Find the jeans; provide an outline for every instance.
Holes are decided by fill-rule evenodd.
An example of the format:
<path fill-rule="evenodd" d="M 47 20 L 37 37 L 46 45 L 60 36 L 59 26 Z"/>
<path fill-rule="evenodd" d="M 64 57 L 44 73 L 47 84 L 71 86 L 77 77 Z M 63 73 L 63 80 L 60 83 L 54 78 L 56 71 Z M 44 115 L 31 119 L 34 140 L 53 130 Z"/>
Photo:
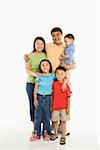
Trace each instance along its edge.
<path fill-rule="evenodd" d="M 51 96 L 49 95 L 45 95 L 47 96 L 39 95 L 38 93 L 37 97 L 38 101 L 38 106 L 35 110 L 35 123 L 34 121 L 35 125 L 35 129 L 34 127 L 35 131 L 36 133 L 37 131 L 37 135 L 40 136 L 41 135 L 41 131 L 40 128 L 42 120 L 43 120 L 43 122 L 44 128 L 43 126 L 44 130 L 46 130 L 49 136 L 50 135 L 51 135 L 50 120 L 50 110 L 51 100 Z"/>
<path fill-rule="evenodd" d="M 30 113 L 30 117 L 31 121 L 35 122 L 34 121 L 34 115 L 35 111 L 34 102 L 34 98 L 33 94 L 34 92 L 34 88 L 35 84 L 31 83 L 27 83 L 26 86 L 26 90 L 28 95 L 29 101 Z"/>

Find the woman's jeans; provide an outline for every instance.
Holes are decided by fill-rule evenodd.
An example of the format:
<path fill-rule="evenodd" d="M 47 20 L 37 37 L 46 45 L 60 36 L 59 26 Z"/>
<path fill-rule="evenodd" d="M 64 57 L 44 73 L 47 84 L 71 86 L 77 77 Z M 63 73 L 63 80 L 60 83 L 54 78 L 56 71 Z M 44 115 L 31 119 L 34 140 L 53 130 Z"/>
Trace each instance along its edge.
<path fill-rule="evenodd" d="M 35 131 L 39 137 L 41 134 L 41 129 L 40 128 L 42 120 L 43 122 L 44 128 L 43 126 L 44 130 L 46 130 L 49 136 L 50 135 L 51 135 L 50 120 L 50 111 L 51 99 L 51 95 L 45 95 L 45 96 L 37 94 L 38 104 L 37 108 L 35 110 L 35 123 L 34 121 L 35 127 Z"/>
<path fill-rule="evenodd" d="M 35 111 L 34 102 L 34 94 L 33 96 L 34 92 L 34 88 L 35 84 L 31 83 L 27 83 L 26 86 L 26 90 L 28 95 L 29 101 L 30 113 L 30 117 L 31 121 L 35 122 L 34 121 L 34 115 Z"/>

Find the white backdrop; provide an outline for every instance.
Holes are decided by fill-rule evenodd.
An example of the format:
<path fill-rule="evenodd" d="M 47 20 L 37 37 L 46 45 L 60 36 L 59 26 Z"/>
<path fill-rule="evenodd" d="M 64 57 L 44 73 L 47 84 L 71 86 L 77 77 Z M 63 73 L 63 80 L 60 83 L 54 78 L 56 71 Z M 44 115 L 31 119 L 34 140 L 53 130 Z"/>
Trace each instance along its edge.
<path fill-rule="evenodd" d="M 26 53 L 32 51 L 33 40 L 37 36 L 43 36 L 47 43 L 52 41 L 51 37 L 50 32 L 53 27 L 58 26 L 62 28 L 64 35 L 68 33 L 73 33 L 75 37 L 76 53 L 75 55 L 77 64 L 77 69 L 72 71 L 71 74 L 72 91 L 73 91 L 71 102 L 71 118 L 69 130 L 70 130 L 71 134 L 74 134 L 76 138 L 76 143 L 72 143 L 73 147 L 96 147 L 97 141 L 97 92 L 96 85 L 97 81 L 96 77 L 97 69 L 96 64 L 97 66 L 97 39 L 96 24 L 97 20 L 96 15 L 96 5 L 92 0 L 91 4 L 90 2 L 79 3 L 58 1 L 58 3 L 53 1 L 51 2 L 43 2 L 21 1 L 2 1 L 0 5 L 1 11 L 1 36 L 2 34 L 1 43 L 1 59 L 0 57 L 1 65 L 1 85 L 0 92 L 1 90 L 0 109 L 0 130 L 1 132 L 0 137 L 1 141 L 1 145 L 5 147 L 16 147 L 15 142 L 12 146 L 12 140 L 16 137 L 21 138 L 21 133 L 25 134 L 30 135 L 32 128 L 30 121 L 28 102 L 28 100 L 25 88 L 26 84 L 26 75 L 23 56 Z M 23 146 L 21 143 L 18 145 Z"/>

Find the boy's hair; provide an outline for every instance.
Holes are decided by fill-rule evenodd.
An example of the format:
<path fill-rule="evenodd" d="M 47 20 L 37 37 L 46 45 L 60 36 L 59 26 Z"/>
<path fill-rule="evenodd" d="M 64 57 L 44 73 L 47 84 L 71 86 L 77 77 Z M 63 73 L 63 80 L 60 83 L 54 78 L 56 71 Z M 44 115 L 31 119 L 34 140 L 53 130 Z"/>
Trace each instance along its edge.
<path fill-rule="evenodd" d="M 50 67 L 49 73 L 52 73 L 52 67 L 51 63 L 48 59 L 44 59 L 40 62 L 39 67 L 39 73 L 43 73 L 43 71 L 41 69 L 41 64 L 43 61 L 47 61 L 49 63 Z"/>
<path fill-rule="evenodd" d="M 52 29 L 51 32 L 51 36 L 53 32 L 61 32 L 59 33 L 63 34 L 62 29 L 58 27 L 56 27 Z"/>
<path fill-rule="evenodd" d="M 71 33 L 68 34 L 63 37 L 66 38 L 73 39 L 74 40 L 75 39 L 73 34 L 69 34 Z"/>
<path fill-rule="evenodd" d="M 66 72 L 66 69 L 62 66 L 60 66 L 56 68 L 55 72 L 56 74 L 57 70 L 64 70 L 62 71 Z"/>
<path fill-rule="evenodd" d="M 33 43 L 33 52 L 35 52 L 36 51 L 35 44 L 37 40 L 41 40 L 44 44 L 44 49 L 41 51 L 44 52 L 46 54 L 45 46 L 46 48 L 45 39 L 44 41 L 43 37 L 36 37 Z"/>

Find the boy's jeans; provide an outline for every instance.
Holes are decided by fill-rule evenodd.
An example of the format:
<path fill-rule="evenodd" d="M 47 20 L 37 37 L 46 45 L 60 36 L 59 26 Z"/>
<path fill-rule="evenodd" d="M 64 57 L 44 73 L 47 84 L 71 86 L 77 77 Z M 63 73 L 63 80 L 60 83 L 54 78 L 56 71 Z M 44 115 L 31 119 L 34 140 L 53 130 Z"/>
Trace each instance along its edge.
<path fill-rule="evenodd" d="M 45 96 L 38 94 L 37 96 L 38 102 L 38 106 L 35 110 L 35 123 L 34 121 L 35 125 L 35 132 L 37 132 L 37 135 L 40 136 L 41 134 L 40 128 L 41 124 L 42 120 L 43 122 L 44 128 L 43 126 L 44 130 L 46 130 L 49 136 L 50 135 L 51 135 L 50 120 L 50 111 L 51 99 L 51 95 L 45 95 Z"/>

